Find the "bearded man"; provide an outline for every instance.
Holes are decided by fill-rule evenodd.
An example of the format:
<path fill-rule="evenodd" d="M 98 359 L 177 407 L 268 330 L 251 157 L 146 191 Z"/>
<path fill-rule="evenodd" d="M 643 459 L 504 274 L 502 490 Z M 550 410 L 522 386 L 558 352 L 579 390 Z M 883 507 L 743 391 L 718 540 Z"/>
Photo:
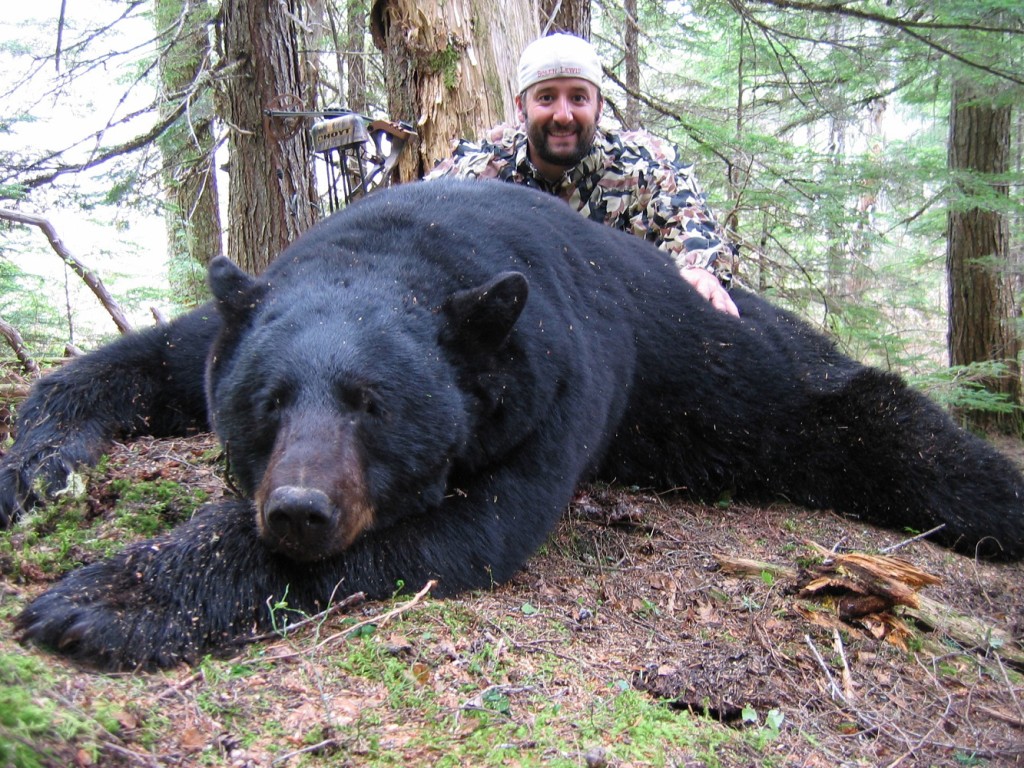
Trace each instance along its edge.
<path fill-rule="evenodd" d="M 444 160 L 427 176 L 427 180 L 445 177 L 499 180 L 533 187 L 558 197 L 588 218 L 647 239 L 672 256 L 683 277 L 719 310 L 739 315 L 727 289 L 732 279 L 736 252 L 707 206 L 691 165 L 678 162 L 671 146 L 648 132 L 607 129 L 598 126 L 604 104 L 601 91 L 602 69 L 597 52 L 589 42 L 572 35 L 561 33 L 537 39 L 522 52 L 518 68 L 517 126 L 499 125 L 481 142 L 458 141 L 452 156 Z"/>

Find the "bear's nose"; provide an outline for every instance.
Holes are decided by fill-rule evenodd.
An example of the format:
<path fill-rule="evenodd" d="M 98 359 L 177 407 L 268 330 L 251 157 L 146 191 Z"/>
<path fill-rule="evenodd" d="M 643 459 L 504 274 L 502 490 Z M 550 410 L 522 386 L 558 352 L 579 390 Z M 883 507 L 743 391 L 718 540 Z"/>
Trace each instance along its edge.
<path fill-rule="evenodd" d="M 331 537 L 334 520 L 333 506 L 328 496 L 322 490 L 292 486 L 282 486 L 273 490 L 267 499 L 262 512 L 266 527 L 278 541 L 292 546 L 303 545 L 322 546 L 323 542 Z"/>

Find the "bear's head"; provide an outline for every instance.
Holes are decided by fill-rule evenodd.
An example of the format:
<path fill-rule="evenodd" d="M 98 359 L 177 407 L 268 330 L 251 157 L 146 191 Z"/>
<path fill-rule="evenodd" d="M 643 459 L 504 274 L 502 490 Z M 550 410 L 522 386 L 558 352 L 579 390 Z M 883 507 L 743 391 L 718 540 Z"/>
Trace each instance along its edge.
<path fill-rule="evenodd" d="M 340 554 L 364 532 L 383 529 L 408 516 L 424 515 L 424 525 L 440 506 L 453 475 L 457 476 L 480 438 L 481 396 L 467 388 L 466 360 L 486 358 L 504 345 L 526 301 L 527 281 L 520 273 L 504 273 L 474 288 L 451 291 L 438 306 L 426 306 L 392 277 L 370 270 L 351 275 L 325 269 L 269 271 L 270 278 L 253 279 L 221 256 L 211 262 L 208 280 L 224 325 L 206 366 L 210 420 L 227 451 L 230 468 L 241 490 L 254 499 L 260 537 L 272 548 L 295 560 L 315 560 Z"/>

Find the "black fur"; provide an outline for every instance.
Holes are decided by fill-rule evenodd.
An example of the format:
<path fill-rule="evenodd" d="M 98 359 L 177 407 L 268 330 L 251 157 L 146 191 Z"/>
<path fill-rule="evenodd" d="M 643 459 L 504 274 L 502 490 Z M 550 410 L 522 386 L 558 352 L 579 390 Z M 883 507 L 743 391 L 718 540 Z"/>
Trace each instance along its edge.
<path fill-rule="evenodd" d="M 114 437 L 174 433 L 208 418 L 228 448 L 245 500 L 210 505 L 174 532 L 72 573 L 26 608 L 17 621 L 23 636 L 104 668 L 169 665 L 230 646 L 232 639 L 269 624 L 268 598 L 308 612 L 324 607 L 336 587 L 379 597 L 438 578 L 440 596 L 507 580 L 550 533 L 580 482 L 594 477 L 655 488 L 679 488 L 699 499 L 714 500 L 726 489 L 745 499 L 787 498 L 810 507 L 830 508 L 889 526 L 946 527 L 934 538 L 968 554 L 1015 558 L 1024 555 L 1021 475 L 995 449 L 959 429 L 940 409 L 895 377 L 853 362 L 800 321 L 757 297 L 735 290 L 741 320 L 715 311 L 681 280 L 666 257 L 647 243 L 586 221 L 546 195 L 499 183 L 430 182 L 375 195 L 320 224 L 292 245 L 257 279 L 247 277 L 222 258 L 210 266 L 214 303 L 161 328 L 104 347 L 40 381 L 22 410 L 19 436 L 0 467 L 0 522 L 9 522 L 37 499 L 31 489 L 35 477 L 59 487 L 71 466 L 94 461 Z"/>

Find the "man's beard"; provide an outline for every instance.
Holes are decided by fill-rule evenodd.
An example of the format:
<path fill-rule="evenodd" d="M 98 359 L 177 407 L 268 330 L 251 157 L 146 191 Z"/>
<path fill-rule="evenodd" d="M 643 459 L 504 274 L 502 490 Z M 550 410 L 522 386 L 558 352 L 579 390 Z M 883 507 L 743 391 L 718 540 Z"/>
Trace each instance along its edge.
<path fill-rule="evenodd" d="M 532 149 L 536 151 L 540 160 L 567 168 L 574 166 L 587 156 L 592 149 L 596 132 L 596 123 L 588 128 L 578 128 L 576 148 L 571 152 L 554 152 L 549 148 L 547 127 L 528 122 L 526 126 L 527 135 Z"/>

